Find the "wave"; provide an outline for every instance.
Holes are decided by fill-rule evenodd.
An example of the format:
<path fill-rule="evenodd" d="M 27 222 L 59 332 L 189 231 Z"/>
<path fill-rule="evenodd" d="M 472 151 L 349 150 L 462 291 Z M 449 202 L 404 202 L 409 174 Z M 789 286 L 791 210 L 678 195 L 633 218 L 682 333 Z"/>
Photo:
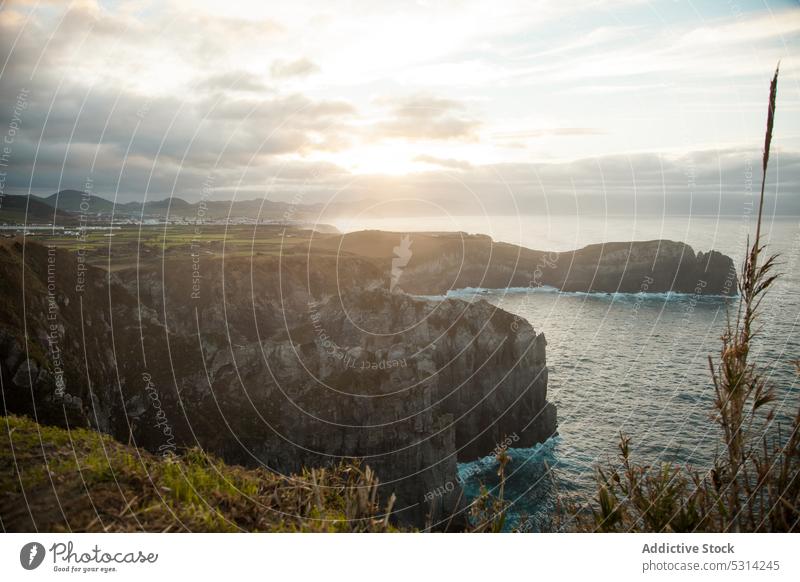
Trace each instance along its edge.
<path fill-rule="evenodd" d="M 509 503 L 504 531 L 511 531 L 521 526 L 527 531 L 548 531 L 559 491 L 574 493 L 578 489 L 574 479 L 575 474 L 593 475 L 594 460 L 589 453 L 576 454 L 571 448 L 567 451 L 561 437 L 557 435 L 542 443 L 529 448 L 509 448 L 507 452 L 510 458 L 505 473 L 506 477 L 504 500 Z M 466 501 L 470 503 L 480 496 L 484 488 L 492 495 L 498 495 L 499 480 L 498 471 L 499 462 L 493 455 L 470 462 L 458 464 L 458 480 L 463 485 Z"/>
<path fill-rule="evenodd" d="M 708 294 L 698 295 L 691 293 L 670 291 L 664 292 L 605 292 L 563 291 L 553 286 L 541 286 L 539 287 L 519 287 L 497 288 L 469 287 L 448 290 L 445 295 L 417 295 L 418 298 L 430 300 L 443 300 L 449 298 L 478 298 L 482 296 L 489 296 L 521 294 L 555 294 L 566 297 L 583 297 L 593 299 L 618 300 L 681 301 L 689 300 L 715 302 L 722 300 L 734 300 L 738 297 L 718 294 Z"/>
<path fill-rule="evenodd" d="M 548 439 L 543 443 L 539 443 L 529 448 L 508 448 L 506 452 L 513 460 L 509 467 L 510 472 L 524 470 L 524 465 L 536 466 L 545 461 L 550 468 L 565 470 L 569 472 L 576 473 L 592 468 L 596 460 L 591 453 L 583 453 L 569 448 L 569 454 L 565 455 L 563 449 L 559 455 L 559 450 L 564 448 L 565 444 L 562 437 L 557 434 Z M 459 479 L 463 482 L 467 482 L 472 478 L 476 476 L 495 474 L 499 464 L 495 456 L 490 455 L 473 461 L 458 463 L 458 469 Z"/>

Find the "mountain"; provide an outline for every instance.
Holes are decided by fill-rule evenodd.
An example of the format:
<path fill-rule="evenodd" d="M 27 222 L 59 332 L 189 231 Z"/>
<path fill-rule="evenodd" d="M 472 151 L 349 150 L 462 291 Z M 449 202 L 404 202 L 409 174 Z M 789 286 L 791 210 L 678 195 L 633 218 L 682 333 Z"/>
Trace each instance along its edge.
<path fill-rule="evenodd" d="M 76 190 L 66 189 L 41 199 L 47 204 L 58 209 L 78 214 L 87 214 L 110 213 L 114 207 L 114 203 L 104 198 L 81 191 Z"/>
<path fill-rule="evenodd" d="M 199 207 L 199 203 L 190 203 L 183 199 L 176 197 L 172 197 L 159 200 L 149 201 L 145 203 L 145 213 L 149 214 L 156 213 L 161 213 L 166 214 L 167 210 L 171 215 L 176 215 L 183 216 L 191 212 L 196 212 Z M 132 202 L 127 204 L 125 208 L 135 208 L 140 211 L 141 203 Z"/>
<path fill-rule="evenodd" d="M 78 217 L 61 209 L 57 210 L 47 202 L 34 196 L 7 195 L 0 198 L 0 224 L 21 225 L 53 225 L 55 218 L 55 225 L 60 226 L 74 225 L 78 223 Z"/>
<path fill-rule="evenodd" d="M 296 204 L 260 199 L 238 200 L 231 201 L 209 200 L 194 203 L 175 197 L 146 201 L 143 206 L 141 202 L 114 203 L 107 199 L 97 195 L 71 189 L 61 191 L 46 197 L 35 197 L 35 199 L 51 207 L 77 214 L 87 213 L 90 219 L 100 216 L 107 218 L 111 216 L 134 218 L 139 217 L 165 219 L 207 220 L 240 219 L 244 218 L 256 220 L 287 220 L 312 220 L 317 218 L 322 207 L 317 204 L 312 205 Z"/>
<path fill-rule="evenodd" d="M 317 203 L 309 204 L 276 201 L 262 198 L 227 200 L 207 200 L 192 202 L 176 197 L 138 202 L 117 203 L 100 196 L 73 189 L 66 189 L 45 197 L 35 197 L 35 199 L 54 208 L 77 215 L 85 215 L 89 222 L 106 220 L 112 216 L 121 219 L 144 219 L 202 221 L 244 220 L 259 221 L 300 222 L 318 225 L 321 219 L 326 220 L 349 216 L 375 217 L 400 215 L 400 207 L 382 204 L 375 208 L 375 202 L 369 200 L 335 203 L 325 205 Z M 318 230 L 336 231 L 324 223 Z"/>

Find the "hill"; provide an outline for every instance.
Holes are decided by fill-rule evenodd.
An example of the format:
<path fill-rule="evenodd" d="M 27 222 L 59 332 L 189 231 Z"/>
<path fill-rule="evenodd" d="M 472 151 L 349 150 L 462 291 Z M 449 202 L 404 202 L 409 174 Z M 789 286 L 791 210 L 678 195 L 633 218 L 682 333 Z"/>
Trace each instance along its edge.
<path fill-rule="evenodd" d="M 47 202 L 34 196 L 6 195 L 0 199 L 0 224 L 39 225 L 53 225 L 55 217 L 55 225 L 60 226 L 73 225 L 78 223 L 77 217 L 61 209 L 57 210 Z"/>
<path fill-rule="evenodd" d="M 289 215 L 296 220 L 313 220 L 319 216 L 321 205 L 294 205 L 289 203 L 260 199 L 238 200 L 206 200 L 202 202 L 190 202 L 178 197 L 172 197 L 146 201 L 143 206 L 141 202 L 133 202 L 117 203 L 97 195 L 71 189 L 66 189 L 45 197 L 32 197 L 37 201 L 59 210 L 74 213 L 86 213 L 92 216 L 101 215 L 107 217 L 113 214 L 118 217 L 143 217 L 164 219 L 215 220 L 245 218 L 263 220 L 280 220 Z"/>
<path fill-rule="evenodd" d="M 69 212 L 93 214 L 102 213 L 110 213 L 114 207 L 114 203 L 104 198 L 81 191 L 66 189 L 41 199 L 52 207 Z"/>

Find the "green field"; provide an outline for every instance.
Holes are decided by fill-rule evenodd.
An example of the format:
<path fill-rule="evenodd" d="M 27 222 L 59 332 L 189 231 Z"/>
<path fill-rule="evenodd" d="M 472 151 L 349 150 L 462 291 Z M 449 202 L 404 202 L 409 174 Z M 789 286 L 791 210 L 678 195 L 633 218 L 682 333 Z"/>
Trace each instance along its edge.
<path fill-rule="evenodd" d="M 286 227 L 279 225 L 210 225 L 197 227 L 193 225 L 141 226 L 136 225 L 119 228 L 110 233 L 104 230 L 93 230 L 71 235 L 69 231 L 52 233 L 38 231 L 25 237 L 29 241 L 50 245 L 84 255 L 88 263 L 105 269 L 116 270 L 144 263 L 160 262 L 164 260 L 183 259 L 192 255 L 229 257 L 306 254 L 312 237 L 317 240 L 333 235 L 316 233 L 306 229 Z"/>

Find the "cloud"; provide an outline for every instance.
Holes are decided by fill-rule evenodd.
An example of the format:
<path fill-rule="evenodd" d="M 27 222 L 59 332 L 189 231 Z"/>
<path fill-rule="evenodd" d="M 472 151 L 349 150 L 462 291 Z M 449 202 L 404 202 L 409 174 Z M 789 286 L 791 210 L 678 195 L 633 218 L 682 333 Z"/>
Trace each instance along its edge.
<path fill-rule="evenodd" d="M 416 161 L 436 166 L 453 169 L 466 170 L 472 169 L 473 165 L 466 161 L 453 159 L 446 159 L 428 155 L 419 155 L 414 158 Z"/>
<path fill-rule="evenodd" d="M 459 178 L 497 213 L 521 211 L 528 212 L 609 214 L 629 215 L 633 213 L 656 214 L 718 214 L 741 215 L 751 211 L 759 186 L 760 151 L 755 148 L 722 148 L 698 150 L 677 154 L 654 152 L 608 155 L 556 163 L 532 163 L 496 164 L 476 167 Z M 800 188 L 800 151 L 775 151 L 767 182 L 768 206 L 776 205 L 783 213 L 792 214 L 800 212 L 800 200 L 788 194 Z M 436 191 L 444 191 L 440 184 Z"/>
<path fill-rule="evenodd" d="M 549 81 L 558 82 L 573 80 L 598 85 L 598 80 L 603 79 L 613 84 L 620 80 L 652 77 L 661 82 L 676 75 L 696 79 L 700 87 L 721 80 L 730 83 L 729 78 L 760 74 L 773 67 L 778 60 L 793 61 L 796 55 L 789 48 L 790 43 L 796 45 L 797 36 L 800 32 L 800 11 L 792 10 L 742 14 L 733 9 L 724 16 L 700 20 L 700 25 L 688 20 L 679 28 L 667 27 L 642 30 L 630 35 L 626 42 L 620 42 L 587 52 L 578 52 L 552 66 L 547 64 L 533 73 Z"/>
<path fill-rule="evenodd" d="M 396 99 L 382 99 L 377 102 L 388 106 L 390 110 L 389 118 L 377 125 L 376 136 L 383 139 L 399 138 L 413 140 L 443 140 L 460 139 L 473 140 L 477 139 L 477 131 L 481 124 L 477 119 L 466 115 L 464 104 L 455 100 L 425 95 L 419 95 Z"/>
<path fill-rule="evenodd" d="M 493 137 L 500 139 L 519 139 L 534 138 L 548 136 L 580 136 L 603 135 L 607 132 L 599 128 L 583 127 L 556 127 L 552 128 L 533 129 L 511 132 L 494 134 Z"/>
<path fill-rule="evenodd" d="M 319 67 L 311 61 L 305 58 L 292 61 L 287 61 L 279 60 L 274 62 L 271 67 L 271 73 L 274 78 L 281 79 L 296 77 L 304 77 L 319 71 Z"/>
<path fill-rule="evenodd" d="M 27 20 L 0 21 L 0 53 L 9 57 L 0 77 L 0 133 L 9 126 L 17 97 L 24 88 L 27 97 L 18 132 L 15 136 L 4 185 L 7 192 L 52 192 L 62 188 L 81 188 L 89 176 L 94 180 L 98 193 L 108 195 L 119 192 L 123 200 L 176 193 L 195 199 L 205 178 L 212 172 L 225 188 L 261 186 L 289 162 L 282 157 L 303 157 L 314 151 L 334 151 L 348 145 L 349 123 L 356 109 L 344 99 L 316 99 L 298 94 L 282 95 L 263 81 L 269 77 L 250 62 L 237 69 L 226 66 L 226 43 L 254 41 L 271 43 L 284 29 L 270 20 L 244 21 L 234 18 L 209 19 L 200 14 L 187 14 L 174 6 L 148 20 L 106 11 L 91 2 L 85 5 L 55 6 L 33 12 Z M 172 58 L 163 82 L 152 85 L 142 80 Z M 183 19 L 175 36 L 175 18 Z M 181 50 L 172 50 L 180 41 L 187 41 Z M 210 46 L 217 52 L 204 60 Z M 202 68 L 191 64 L 203 60 Z"/>
<path fill-rule="evenodd" d="M 743 150 L 729 145 L 758 142 L 763 131 L 763 94 L 777 58 L 784 57 L 776 147 L 781 153 L 781 188 L 800 186 L 798 158 L 792 153 L 799 130 L 794 57 L 800 32 L 800 12 L 751 10 L 740 16 L 700 6 L 703 18 L 666 16 L 657 25 L 634 7 L 624 19 L 617 18 L 618 2 L 548 3 L 532 8 L 529 2 L 513 0 L 498 6 L 481 1 L 417 3 L 401 13 L 380 3 L 358 3 L 358 19 L 325 2 L 275 5 L 177 1 L 120 5 L 89 0 L 67 3 L 5 1 L 0 21 L 0 135 L 6 128 L 21 88 L 30 94 L 11 156 L 7 189 L 48 193 L 63 187 L 80 187 L 91 174 L 101 194 L 118 191 L 126 199 L 173 193 L 193 199 L 210 172 L 221 191 L 263 193 L 268 184 L 277 197 L 307 190 L 307 199 L 323 201 L 343 187 L 355 198 L 401 195 L 450 201 L 453 211 L 462 211 L 467 186 L 488 207 L 514 212 L 507 190 L 515 193 L 519 206 L 536 211 L 557 208 L 630 209 L 633 200 L 654 206 L 700 204 L 713 208 L 720 198 L 742 191 Z M 688 193 L 686 169 L 692 165 L 697 176 L 693 194 Z M 717 150 L 704 149 L 703 142 L 724 144 Z M 574 159 L 570 162 L 546 163 L 541 160 Z M 388 176 L 394 170 L 419 173 Z M 650 153 L 620 155 L 620 150 Z"/>
<path fill-rule="evenodd" d="M 705 25 L 694 28 L 680 37 L 675 46 L 693 49 L 706 45 L 718 46 L 723 45 L 750 43 L 776 38 L 780 39 L 800 32 L 800 13 L 796 10 L 788 10 L 778 14 L 772 12 L 760 15 L 749 15 L 730 21 L 717 21 L 710 25 Z"/>
<path fill-rule="evenodd" d="M 229 71 L 206 76 L 197 81 L 195 85 L 196 89 L 202 92 L 229 91 L 259 93 L 267 93 L 272 91 L 260 76 L 246 71 Z"/>

